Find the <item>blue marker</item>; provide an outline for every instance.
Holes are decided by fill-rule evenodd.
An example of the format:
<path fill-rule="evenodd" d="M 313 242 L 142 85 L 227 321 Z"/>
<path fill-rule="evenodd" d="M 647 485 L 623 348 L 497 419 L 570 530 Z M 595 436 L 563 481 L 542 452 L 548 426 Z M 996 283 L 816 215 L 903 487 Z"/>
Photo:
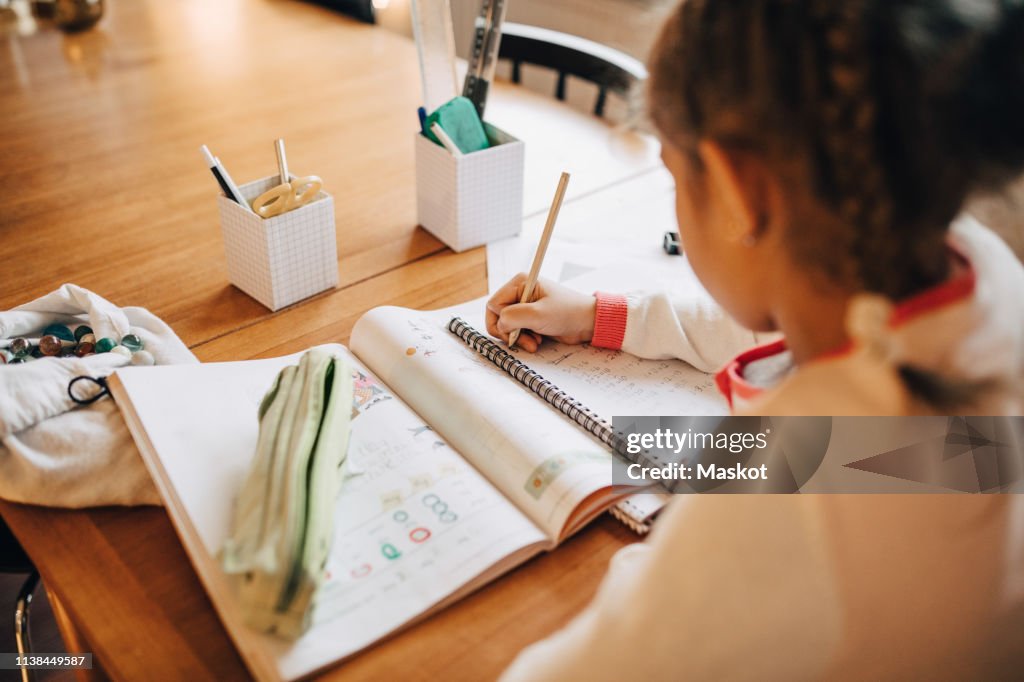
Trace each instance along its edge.
<path fill-rule="evenodd" d="M 417 109 L 421 130 L 421 132 L 426 133 L 426 127 L 425 129 L 427 114 L 425 108 L 421 106 Z"/>

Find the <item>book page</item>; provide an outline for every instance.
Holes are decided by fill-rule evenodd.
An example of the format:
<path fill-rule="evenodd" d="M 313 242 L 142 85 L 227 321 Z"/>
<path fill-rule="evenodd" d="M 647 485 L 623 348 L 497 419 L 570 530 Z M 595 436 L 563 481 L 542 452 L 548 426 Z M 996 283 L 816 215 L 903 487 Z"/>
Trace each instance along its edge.
<path fill-rule="evenodd" d="M 351 339 L 352 350 L 500 489 L 554 539 L 561 538 L 572 513 L 585 499 L 612 484 L 612 463 L 606 446 L 465 344 L 445 327 L 456 313 L 484 334 L 484 299 L 453 308 L 428 313 L 389 307 L 371 310 L 357 324 Z M 719 414 L 725 411 L 724 401 L 713 389 L 712 378 L 679 361 L 646 361 L 620 352 L 551 343 L 535 355 L 517 351 L 519 359 L 609 421 L 614 414 Z"/>
<path fill-rule="evenodd" d="M 117 396 L 123 410 L 128 402 L 150 447 L 132 430 L 209 594 L 244 655 L 265 659 L 285 680 L 298 677 L 355 652 L 419 616 L 527 548 L 548 545 L 543 533 L 467 462 L 342 346 L 328 348 L 349 360 L 354 370 L 355 390 L 352 425 L 345 477 L 335 510 L 334 539 L 323 586 L 315 598 L 313 627 L 293 643 L 246 628 L 217 557 L 230 530 L 234 499 L 245 479 L 256 449 L 258 404 L 280 369 L 299 360 L 300 354 L 267 360 L 196 365 L 126 368 L 116 374 L 128 400 Z"/>

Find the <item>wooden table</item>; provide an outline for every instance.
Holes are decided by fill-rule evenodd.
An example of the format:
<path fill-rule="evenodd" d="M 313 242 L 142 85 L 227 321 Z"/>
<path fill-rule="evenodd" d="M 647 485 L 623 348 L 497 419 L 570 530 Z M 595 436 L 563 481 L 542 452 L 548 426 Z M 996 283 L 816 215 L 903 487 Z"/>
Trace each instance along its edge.
<path fill-rule="evenodd" d="M 380 304 L 432 309 L 486 293 L 484 250 L 454 254 L 416 224 L 413 155 L 420 78 L 413 45 L 401 37 L 304 4 L 280 1 L 136 0 L 108 3 L 108 14 L 96 30 L 68 37 L 48 28 L 31 35 L 0 34 L 0 180 L 7 189 L 0 218 L 0 310 L 29 300 L 71 281 L 123 305 L 143 305 L 167 321 L 202 361 L 246 359 L 288 353 L 322 342 L 345 342 L 358 316 Z M 162 508 L 67 511 L 0 503 L 1 511 L 106 672 L 116 679 L 237 679 L 248 675 L 210 605 Z M 523 646 L 562 626 L 592 595 L 614 550 L 634 539 L 624 528 L 604 517 L 552 555 L 540 557 L 446 611 L 372 648 L 327 674 L 327 678 L 493 678 Z M 226 282 L 213 180 L 202 165 L 198 145 L 208 143 L 240 183 L 275 171 L 272 139 L 285 137 L 293 171 L 320 174 L 336 200 L 340 287 L 273 315 Z M 540 95 L 503 85 L 492 94 L 488 118 L 527 141 L 526 211 L 544 210 L 562 168 L 575 172 L 569 201 L 581 201 L 657 167 L 655 143 L 617 130 Z"/>

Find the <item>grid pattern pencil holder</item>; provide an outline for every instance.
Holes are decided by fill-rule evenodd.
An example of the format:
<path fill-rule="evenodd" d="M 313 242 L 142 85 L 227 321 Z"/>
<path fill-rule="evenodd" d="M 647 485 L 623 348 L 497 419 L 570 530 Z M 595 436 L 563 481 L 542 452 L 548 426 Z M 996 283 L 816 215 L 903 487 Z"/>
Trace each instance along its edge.
<path fill-rule="evenodd" d="M 338 286 L 338 269 L 333 197 L 321 190 L 313 201 L 274 217 L 264 219 L 223 195 L 217 196 L 229 279 L 234 285 L 271 310 L 275 311 L 320 292 Z M 238 187 L 248 203 L 279 183 L 280 176 L 274 175 Z"/>
<path fill-rule="evenodd" d="M 498 128 L 484 122 L 486 133 L 491 144 L 489 148 L 456 157 L 417 131 L 415 147 L 418 223 L 456 252 L 462 251 L 519 233 L 522 225 L 523 209 L 524 143 Z"/>

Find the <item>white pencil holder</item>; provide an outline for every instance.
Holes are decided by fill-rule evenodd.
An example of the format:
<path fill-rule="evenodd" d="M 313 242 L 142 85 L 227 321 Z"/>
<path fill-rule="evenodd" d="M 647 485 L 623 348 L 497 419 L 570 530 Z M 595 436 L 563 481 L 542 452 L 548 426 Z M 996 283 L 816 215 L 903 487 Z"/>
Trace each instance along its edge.
<path fill-rule="evenodd" d="M 498 128 L 484 122 L 485 130 L 492 147 L 457 157 L 417 132 L 415 145 L 418 223 L 456 252 L 462 251 L 519 233 L 522 225 L 523 207 L 524 143 Z"/>
<path fill-rule="evenodd" d="M 320 292 L 338 286 L 338 268 L 333 198 L 323 190 L 309 203 L 271 218 L 263 218 L 221 194 L 218 199 L 222 231 L 229 279 L 231 283 L 271 310 L 275 311 Z M 260 195 L 280 183 L 280 176 L 274 175 L 242 185 L 239 189 L 249 204 Z"/>

